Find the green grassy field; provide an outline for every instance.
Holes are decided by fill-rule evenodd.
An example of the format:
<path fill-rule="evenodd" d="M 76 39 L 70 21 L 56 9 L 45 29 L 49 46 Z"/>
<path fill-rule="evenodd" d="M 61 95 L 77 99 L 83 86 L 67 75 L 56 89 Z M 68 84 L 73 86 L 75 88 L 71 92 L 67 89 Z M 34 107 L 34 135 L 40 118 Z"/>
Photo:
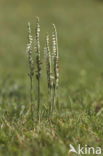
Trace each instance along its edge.
<path fill-rule="evenodd" d="M 77 149 L 78 144 L 96 147 L 100 146 L 103 150 L 103 5 L 102 1 L 96 0 L 69 0 L 60 1 L 54 0 L 50 1 L 30 0 L 29 1 L 25 0 L 0 0 L 0 156 L 63 156 L 74 155 L 68 153 L 70 144 L 74 145 Z M 29 79 L 27 75 L 29 68 L 28 70 L 27 58 L 25 53 L 27 40 L 27 22 L 30 21 L 32 25 L 32 30 L 34 30 L 36 16 L 40 16 L 41 32 L 41 53 L 43 53 L 45 34 L 47 31 L 51 31 L 51 24 L 55 22 L 58 32 L 59 51 L 60 59 L 60 68 L 59 105 L 60 105 L 59 109 L 55 111 L 50 122 L 46 117 L 47 99 L 46 73 L 42 71 L 41 94 L 41 121 L 39 122 L 35 119 L 34 123 L 29 116 L 26 116 L 30 103 L 29 92 Z M 34 112 L 36 115 L 37 94 L 36 87 L 36 80 L 34 76 L 34 88 L 33 92 L 34 98 Z"/>

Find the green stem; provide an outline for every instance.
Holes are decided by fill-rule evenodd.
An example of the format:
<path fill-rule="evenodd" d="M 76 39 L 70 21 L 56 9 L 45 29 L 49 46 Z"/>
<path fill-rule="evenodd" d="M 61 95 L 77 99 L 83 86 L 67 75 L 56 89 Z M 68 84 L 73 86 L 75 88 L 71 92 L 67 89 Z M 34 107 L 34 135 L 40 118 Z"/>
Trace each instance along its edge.
<path fill-rule="evenodd" d="M 38 103 L 37 116 L 38 120 L 40 120 L 40 76 L 38 79 Z"/>
<path fill-rule="evenodd" d="M 31 107 L 31 115 L 33 121 L 33 98 L 32 94 L 33 86 L 32 76 L 30 76 L 30 95 Z"/>
<path fill-rule="evenodd" d="M 48 92 L 48 96 L 49 102 L 48 100 L 49 106 L 49 115 L 51 115 L 52 111 L 52 90 L 53 89 L 49 88 Z"/>
<path fill-rule="evenodd" d="M 55 85 L 54 87 L 53 98 L 52 111 L 52 113 L 55 106 L 55 93 L 56 89 L 55 91 Z"/>

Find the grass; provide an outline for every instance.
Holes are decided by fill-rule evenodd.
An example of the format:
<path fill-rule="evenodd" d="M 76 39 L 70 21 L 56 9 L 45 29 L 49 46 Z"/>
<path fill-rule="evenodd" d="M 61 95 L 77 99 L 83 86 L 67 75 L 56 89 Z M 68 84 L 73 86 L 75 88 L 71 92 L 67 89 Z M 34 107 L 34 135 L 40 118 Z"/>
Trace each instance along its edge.
<path fill-rule="evenodd" d="M 48 155 L 57 156 L 67 156 L 70 143 L 77 148 L 78 144 L 92 146 L 101 146 L 103 150 L 103 121 L 102 123 L 103 115 L 103 74 L 103 5 L 101 1 L 97 0 L 70 0 L 61 2 L 55 1 L 45 1 L 36 0 L 24 1 L 10 0 L 8 1 L 0 0 L 0 24 L 1 22 L 0 31 L 1 36 L 0 39 L 0 155 L 7 156 L 30 156 L 34 155 L 39 156 L 50 156 Z M 45 32 L 50 31 L 51 29 L 50 24 L 55 23 L 58 31 L 58 36 L 60 60 L 60 86 L 59 90 L 60 100 L 59 98 L 60 108 L 54 112 L 51 121 L 47 121 L 47 98 L 46 96 L 48 91 L 46 84 L 46 72 L 42 71 L 41 76 L 43 80 L 41 84 L 41 106 L 42 108 L 40 113 L 42 117 L 40 124 L 37 121 L 33 122 L 27 112 L 30 104 L 28 92 L 29 90 L 29 80 L 27 76 L 27 67 L 28 69 L 27 59 L 25 53 L 27 38 L 27 22 L 30 21 L 33 29 L 35 25 L 35 16 L 40 16 L 41 32 L 41 54 L 43 58 L 43 50 L 45 43 Z M 34 105 L 34 114 L 36 114 L 36 110 L 35 106 L 37 102 L 37 96 L 33 97 Z M 34 86 L 33 91 L 33 95 L 36 93 L 35 85 L 36 77 L 33 80 Z"/>

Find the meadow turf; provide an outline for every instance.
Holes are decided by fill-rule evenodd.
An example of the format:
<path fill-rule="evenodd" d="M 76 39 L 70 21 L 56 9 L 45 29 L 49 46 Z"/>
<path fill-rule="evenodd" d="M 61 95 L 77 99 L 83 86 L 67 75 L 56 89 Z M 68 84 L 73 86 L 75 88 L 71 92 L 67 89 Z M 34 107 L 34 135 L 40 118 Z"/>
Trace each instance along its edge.
<path fill-rule="evenodd" d="M 46 0 L 14 0 L 0 0 L 0 156 L 65 156 L 69 155 L 71 156 L 74 154 L 68 154 L 69 148 L 69 144 L 73 144 L 77 148 L 78 144 L 91 146 L 95 147 L 100 146 L 103 150 L 103 5 L 102 1 L 96 0 L 65 0 L 61 1 L 53 0 L 52 1 Z M 41 51 L 43 67 L 45 64 L 43 57 L 43 50 L 45 42 L 45 35 L 47 31 L 51 32 L 51 24 L 55 23 L 58 33 L 59 50 L 60 60 L 60 78 L 59 95 L 60 95 L 58 108 L 54 110 L 51 121 L 47 119 L 47 98 L 46 71 L 43 70 L 41 74 L 41 120 L 39 123 L 36 119 L 37 103 L 37 88 L 35 75 L 33 81 L 34 119 L 34 123 L 31 119 L 30 115 L 27 114 L 30 104 L 29 88 L 29 79 L 27 75 L 29 70 L 25 50 L 26 52 L 27 34 L 27 22 L 30 21 L 32 26 L 32 34 L 34 34 L 35 16 L 40 16 L 41 34 Z"/>

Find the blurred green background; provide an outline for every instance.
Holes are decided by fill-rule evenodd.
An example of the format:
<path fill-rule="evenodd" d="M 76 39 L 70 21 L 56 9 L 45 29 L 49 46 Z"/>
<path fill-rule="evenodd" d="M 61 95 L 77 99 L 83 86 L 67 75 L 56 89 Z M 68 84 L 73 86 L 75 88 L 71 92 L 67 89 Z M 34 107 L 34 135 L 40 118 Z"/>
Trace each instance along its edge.
<path fill-rule="evenodd" d="M 103 115 L 101 115 L 103 111 L 99 112 L 100 117 L 95 115 L 91 117 L 91 113 L 93 109 L 97 113 L 103 106 L 103 45 L 103 4 L 101 0 L 33 0 L 0 0 L 0 89 L 1 94 L 0 99 L 1 108 L 0 106 L 0 110 L 1 117 L 3 112 L 7 111 L 10 116 L 6 118 L 11 121 L 13 120 L 17 120 L 21 110 L 23 114 L 23 111 L 28 104 L 29 98 L 28 94 L 29 90 L 29 80 L 27 75 L 28 71 L 28 66 L 26 54 L 27 32 L 27 22 L 30 21 L 32 26 L 32 34 L 34 34 L 36 18 L 34 17 L 38 16 L 40 17 L 41 33 L 41 53 L 42 57 L 44 52 L 43 52 L 45 41 L 45 34 L 49 31 L 51 35 L 51 24 L 55 23 L 58 33 L 59 50 L 60 60 L 60 93 L 61 97 L 60 102 L 64 108 L 63 114 L 58 114 L 63 117 L 63 122 L 64 122 L 64 113 L 67 111 L 71 118 L 70 125 L 71 127 L 67 128 L 64 123 L 64 128 L 63 126 L 61 131 L 58 127 L 56 130 L 59 139 L 63 141 L 64 145 L 58 144 L 58 138 L 57 141 L 57 149 L 55 149 L 55 143 L 51 148 L 47 143 L 45 146 L 41 145 L 41 152 L 50 149 L 52 153 L 54 150 L 54 156 L 58 156 L 55 154 L 61 152 L 61 155 L 63 155 L 62 147 L 68 151 L 68 147 L 69 141 L 74 141 L 74 143 L 78 140 L 82 143 L 86 142 L 86 143 L 102 145 L 103 141 L 103 137 L 102 133 L 103 131 L 102 119 Z M 3 144 L 7 146 L 9 151 L 12 153 L 12 146 L 14 147 L 14 151 L 18 150 L 18 144 L 15 143 L 15 135 L 9 137 L 9 130 L 7 131 L 1 130 L 0 135 L 1 140 L 3 139 Z M 33 137 L 31 131 L 28 131 L 26 137 L 30 138 L 24 142 L 25 147 L 22 147 L 21 145 L 21 154 L 23 148 L 25 156 L 25 148 L 30 146 L 31 151 L 33 145 L 29 139 Z M 44 82 L 46 81 L 46 74 L 42 72 L 42 80 L 41 95 L 43 100 L 42 104 L 45 104 L 44 88 L 45 86 Z M 84 120 L 79 122 L 79 129 L 74 123 L 79 121 L 78 117 L 80 114 L 80 120 L 83 116 Z M 21 136 L 26 135 L 23 131 L 19 131 Z M 39 152 L 39 143 L 35 145 Z M 42 58 L 42 63 L 44 63 L 43 56 Z M 90 131 L 88 130 L 88 135 L 86 130 L 91 129 Z M 76 139 L 76 133 L 78 136 L 77 140 Z M 44 140 L 45 143 L 45 137 L 42 136 Z M 68 132 L 68 139 L 66 137 Z M 88 118 L 87 122 L 86 114 Z M 26 125 L 26 131 L 28 126 Z M 94 137 L 95 134 L 97 138 Z M 9 144 L 11 140 L 11 145 Z M 98 137 L 98 141 L 96 140 Z M 91 135 L 92 130 L 93 132 Z"/>
<path fill-rule="evenodd" d="M 0 42 L 0 69 L 1 73 L 6 74 L 12 72 L 11 75 L 18 76 L 22 77 L 26 71 L 25 66 L 25 53 L 27 38 L 27 23 L 29 20 L 34 28 L 35 24 L 35 17 L 38 16 L 40 17 L 41 29 L 41 42 L 44 44 L 45 33 L 50 30 L 50 25 L 55 22 L 58 32 L 59 44 L 59 48 L 61 63 L 61 69 L 66 79 L 67 82 L 72 76 L 73 71 L 78 72 L 88 70 L 90 75 L 97 73 L 101 70 L 102 66 L 103 34 L 103 19 L 102 21 L 103 13 L 103 4 L 98 0 L 70 0 L 66 1 L 66 0 L 62 1 L 52 0 L 53 1 L 45 0 L 44 1 L 38 0 L 28 0 L 30 1 L 25 0 L 19 1 L 21 0 L 0 0 L 0 35 L 1 33 Z M 43 46 L 41 49 L 41 53 L 43 53 Z M 78 75 L 80 73 L 74 73 Z"/>
<path fill-rule="evenodd" d="M 66 1 L 66 0 L 62 1 L 52 0 L 53 1 L 45 0 L 44 1 L 38 0 L 28 0 L 30 1 L 25 0 L 19 1 L 21 0 L 0 0 L 0 35 L 1 33 L 0 42 L 0 64 L 1 78 L 4 75 L 9 74 L 15 78 L 24 78 L 27 71 L 25 52 L 27 40 L 27 22 L 30 21 L 33 29 L 35 25 L 35 17 L 38 16 L 40 17 L 41 31 L 41 44 L 43 45 L 41 48 L 41 53 L 43 53 L 43 49 L 44 43 L 45 33 L 51 29 L 51 24 L 54 23 L 56 24 L 58 32 L 59 47 L 60 57 L 60 69 L 63 77 L 61 78 L 63 82 L 67 83 L 73 80 L 73 85 L 77 81 L 81 80 L 81 75 L 86 74 L 85 79 L 87 78 L 93 82 L 97 75 L 103 71 L 102 69 L 103 43 L 103 5 L 101 1 L 97 0 L 70 0 Z"/>

